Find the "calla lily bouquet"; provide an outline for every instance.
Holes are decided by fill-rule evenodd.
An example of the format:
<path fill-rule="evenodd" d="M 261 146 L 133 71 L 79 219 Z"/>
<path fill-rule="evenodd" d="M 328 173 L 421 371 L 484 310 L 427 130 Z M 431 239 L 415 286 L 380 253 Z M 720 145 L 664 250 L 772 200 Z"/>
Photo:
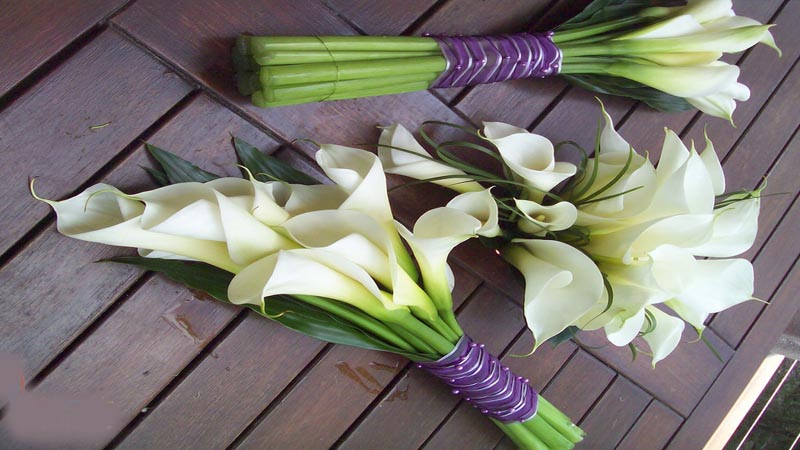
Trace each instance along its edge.
<path fill-rule="evenodd" d="M 749 88 L 738 82 L 739 68 L 719 60 L 722 54 L 741 52 L 760 42 L 779 50 L 768 30 L 771 25 L 763 25 L 752 19 L 735 15 L 730 0 L 595 0 L 576 16 L 547 33 L 524 33 L 500 36 L 435 36 L 413 37 L 317 36 L 298 37 L 240 36 L 233 50 L 233 60 L 239 92 L 250 97 L 255 106 L 266 107 L 480 84 L 529 77 L 562 76 L 571 83 L 595 92 L 622 96 L 642 101 L 659 110 L 680 111 L 696 108 L 708 114 L 730 120 L 737 102 L 749 99 Z"/>
<path fill-rule="evenodd" d="M 56 211 L 58 231 L 72 238 L 139 249 L 140 257 L 119 257 L 111 261 L 134 264 L 160 273 L 221 300 L 244 306 L 287 327 L 325 341 L 402 354 L 442 380 L 494 421 L 521 449 L 569 449 L 582 439 L 583 432 L 497 359 L 463 333 L 454 315 L 451 296 L 454 280 L 446 260 L 453 247 L 474 236 L 499 236 L 497 205 L 487 189 L 460 194 L 450 205 L 425 212 L 410 230 L 394 220 L 388 199 L 384 169 L 375 153 L 336 145 L 322 145 L 316 156 L 319 165 L 334 184 L 323 184 L 235 138 L 235 144 L 246 178 L 221 178 L 162 150 L 148 146 L 163 169 L 149 171 L 163 187 L 130 195 L 100 183 L 65 201 L 44 200 Z"/>
<path fill-rule="evenodd" d="M 756 236 L 760 199 L 758 190 L 725 194 L 725 177 L 711 141 L 707 138 L 704 152 L 686 148 L 675 133 L 667 129 L 659 164 L 655 167 L 646 155 L 639 155 L 614 129 L 612 121 L 603 109 L 604 123 L 599 128 L 593 157 L 584 152 L 579 165 L 555 160 L 555 153 L 569 144 L 554 145 L 546 138 L 505 123 L 485 122 L 481 131 L 468 130 L 493 149 L 474 144 L 470 146 L 494 156 L 503 168 L 503 174 L 493 174 L 470 165 L 450 152 L 453 142 L 437 144 L 422 133 L 439 158 L 435 158 L 399 124 L 382 131 L 378 152 L 387 172 L 436 183 L 460 192 L 485 193 L 488 186 L 498 209 L 500 230 L 475 231 L 525 276 L 524 314 L 538 346 L 551 339 L 556 341 L 573 336 L 578 330 L 603 329 L 610 343 L 639 351 L 633 340 L 640 336 L 649 345 L 654 365 L 675 350 L 687 322 L 701 334 L 708 316 L 753 298 L 753 268 L 747 259 L 730 258 L 750 248 Z M 453 207 L 463 201 L 458 196 L 448 206 Z"/>

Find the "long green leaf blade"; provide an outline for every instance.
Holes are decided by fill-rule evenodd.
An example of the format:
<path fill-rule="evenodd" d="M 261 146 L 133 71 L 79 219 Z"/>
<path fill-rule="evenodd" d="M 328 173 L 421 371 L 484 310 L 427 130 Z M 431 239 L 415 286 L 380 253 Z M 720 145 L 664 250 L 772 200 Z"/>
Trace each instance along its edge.
<path fill-rule="evenodd" d="M 259 151 L 256 147 L 237 137 L 233 137 L 234 146 L 237 154 L 242 164 L 252 173 L 254 177 L 260 181 L 281 181 L 289 183 L 309 185 L 320 184 L 318 180 L 294 168 L 288 164 L 273 156 L 267 155 Z"/>
<path fill-rule="evenodd" d="M 190 288 L 202 291 L 221 301 L 228 302 L 227 288 L 234 275 L 228 272 L 205 263 L 188 261 L 130 256 L 121 256 L 102 260 L 99 262 L 112 262 L 137 266 L 146 270 L 161 273 L 169 278 Z"/>
<path fill-rule="evenodd" d="M 156 160 L 162 168 L 168 179 L 171 184 L 186 182 L 207 182 L 221 177 L 220 176 L 204 170 L 172 153 L 150 144 L 146 144 L 146 149 Z"/>

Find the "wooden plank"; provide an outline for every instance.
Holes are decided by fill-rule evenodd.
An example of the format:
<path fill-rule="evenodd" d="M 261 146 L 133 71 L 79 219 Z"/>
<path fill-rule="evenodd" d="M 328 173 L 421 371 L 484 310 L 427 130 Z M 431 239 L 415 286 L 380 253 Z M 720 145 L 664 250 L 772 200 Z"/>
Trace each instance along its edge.
<path fill-rule="evenodd" d="M 651 398 L 647 393 L 623 377 L 618 377 L 593 407 L 587 416 L 580 424 L 581 428 L 586 432 L 586 439 L 580 444 L 586 448 L 605 449 L 615 448 L 650 402 Z"/>
<path fill-rule="evenodd" d="M 614 371 L 594 357 L 582 350 L 578 350 L 548 386 L 542 391 L 542 395 L 569 417 L 577 421 L 589 411 L 596 400 L 605 390 L 614 377 Z"/>
<path fill-rule="evenodd" d="M 48 206 L 31 201 L 26 178 L 33 176 L 43 177 L 37 193 L 47 198 L 63 196 L 76 189 L 191 90 L 184 82 L 165 71 L 165 67 L 111 30 L 103 33 L 0 114 L 0 130 L 4 130 L 0 142 L 0 186 L 4 193 L 5 205 L 0 220 L 0 255 L 49 212 Z"/>
<path fill-rule="evenodd" d="M 796 200 L 781 223 L 754 262 L 754 267 L 756 275 L 755 284 L 755 297 L 762 299 L 771 299 L 800 251 L 800 244 L 796 238 L 797 231 L 800 227 L 800 202 Z M 712 324 L 723 332 L 734 342 L 740 346 L 748 330 L 747 325 L 753 322 L 764 309 L 765 305 L 760 302 L 753 301 L 738 306 L 725 313 L 719 314 Z"/>
<path fill-rule="evenodd" d="M 688 415 L 715 380 L 716 376 L 723 368 L 726 361 L 731 357 L 733 350 L 729 347 L 710 330 L 705 330 L 704 335 L 724 360 L 720 362 L 707 346 L 697 340 L 697 334 L 690 330 L 685 330 L 679 345 L 670 356 L 658 363 L 657 367 L 653 369 L 651 358 L 645 355 L 639 355 L 634 362 L 628 347 L 615 347 L 608 342 L 603 331 L 597 331 L 579 333 L 578 338 L 588 351 L 608 364 L 621 374 L 634 381 L 661 401 L 675 409 L 679 413 Z M 642 341 L 638 343 L 645 349 L 647 345 Z"/>
<path fill-rule="evenodd" d="M 175 449 L 225 448 L 263 408 L 275 399 L 279 394 L 326 344 L 283 327 L 253 313 L 248 313 L 247 317 L 187 377 L 156 409 L 141 413 L 146 417 L 116 449 L 166 448 Z M 311 420 L 324 420 L 309 410 L 307 418 Z"/>
<path fill-rule="evenodd" d="M 501 430 L 496 427 L 474 408 L 468 404 L 462 402 L 457 409 L 435 433 L 428 440 L 423 448 L 430 449 L 452 448 L 471 449 L 492 448 L 504 435 Z M 532 347 L 533 341 L 532 334 L 526 333 L 518 339 L 509 352 L 502 360 L 514 373 L 525 374 L 530 380 L 531 386 L 538 391 L 541 391 L 576 350 L 576 346 L 569 341 L 557 347 L 545 346 L 529 357 L 516 357 L 511 355 L 523 355 L 529 352 Z"/>
<path fill-rule="evenodd" d="M 451 394 L 439 381 L 416 368 L 412 368 L 380 401 L 349 436 L 341 443 L 340 448 L 355 449 L 365 448 L 402 449 L 419 447 L 436 427 L 459 402 L 459 398 Z M 477 341 L 484 343 L 491 352 L 498 354 L 510 343 L 523 326 L 522 318 L 517 307 L 503 299 L 497 293 L 482 287 L 477 292 L 460 316 L 459 321 L 465 331 Z M 394 401 L 398 398 L 406 398 L 406 400 Z"/>
<path fill-rule="evenodd" d="M 759 233 L 753 246 L 743 257 L 754 260 L 756 271 L 756 295 L 760 298 L 769 298 L 777 287 L 782 277 L 782 271 L 786 268 L 775 264 L 772 260 L 776 255 L 780 258 L 791 257 L 792 251 L 797 252 L 794 238 L 787 237 L 785 233 L 793 233 L 791 226 L 784 228 L 783 235 L 772 234 L 782 220 L 792 220 L 792 216 L 787 214 L 792 207 L 792 203 L 800 191 L 796 170 L 800 165 L 800 135 L 796 135 L 784 151 L 781 157 L 767 177 L 768 183 L 763 193 L 765 197 L 762 201 L 759 219 Z M 732 345 L 739 346 L 742 337 L 764 307 L 761 303 L 747 302 L 716 315 L 710 326 Z M 782 240 L 780 245 L 771 245 L 772 240 Z"/>
<path fill-rule="evenodd" d="M 237 308 L 195 298 L 190 291 L 162 278 L 157 277 L 133 295 L 98 329 L 89 336 L 35 389 L 42 393 L 69 393 L 77 395 L 90 395 L 113 405 L 125 419 L 129 420 L 136 416 L 148 403 L 220 330 L 237 312 Z M 98 442 L 92 448 L 103 448 L 108 442 Z M 119 423 L 120 430 L 126 422 Z"/>
<path fill-rule="evenodd" d="M 352 35 L 355 31 L 318 0 L 279 0 L 266 3 L 256 0 L 235 0 L 223 2 L 212 0 L 179 0 L 166 3 L 158 0 L 142 0 L 137 2 L 111 20 L 151 49 L 224 96 L 238 106 L 258 111 L 249 104 L 249 98 L 240 96 L 236 91 L 230 54 L 236 36 L 243 32 L 258 35 Z"/>
<path fill-rule="evenodd" d="M 436 4 L 436 0 L 417 0 L 405 1 L 401 7 L 390 0 L 377 1 L 371 0 L 328 0 L 327 3 L 335 10 L 367 35 L 400 35 L 405 31 L 430 8 Z"/>
<path fill-rule="evenodd" d="M 127 0 L 89 0 L 83 1 L 29 0 L 21 1 L 4 2 L 0 16 L 0 27 L 3 31 L 3 38 L 0 42 L 0 52 L 3 56 L 3 63 L 0 67 L 0 98 L 14 86 L 71 42 L 89 30 L 97 23 L 125 4 Z"/>
<path fill-rule="evenodd" d="M 737 352 L 669 444 L 668 448 L 677 450 L 691 448 L 699 443 L 707 441 L 733 405 L 756 371 L 798 309 L 797 293 L 800 288 L 800 265 L 796 262 L 769 305 L 742 342 Z"/>
<path fill-rule="evenodd" d="M 683 418 L 663 404 L 655 400 L 653 400 L 644 412 L 638 419 L 633 427 L 625 436 L 617 447 L 617 450 L 660 450 L 666 445 L 671 437 L 682 423 Z"/>
<path fill-rule="evenodd" d="M 237 448 L 263 448 L 266 442 L 272 448 L 328 448 L 346 429 L 406 364 L 406 360 L 400 356 L 343 346 L 336 346 L 324 355 L 305 376 L 296 383 L 291 389 L 248 434 Z M 147 436 L 169 436 L 176 429 L 184 430 L 189 437 L 182 436 L 180 445 L 176 442 L 170 448 L 201 448 L 215 442 L 214 448 L 223 448 L 231 444 L 235 437 L 260 415 L 271 399 L 252 402 L 252 392 L 260 392 L 270 379 L 258 377 L 236 377 L 238 381 L 236 388 L 226 388 L 222 378 L 217 384 L 194 374 L 190 376 L 192 387 L 183 390 L 183 385 L 164 400 L 155 412 L 156 418 L 150 418 L 137 427 L 127 448 L 148 448 L 147 442 L 158 442 Z M 191 407 L 193 396 L 214 398 L 221 406 L 217 409 L 236 408 L 229 414 L 216 414 L 199 417 L 186 417 L 177 412 Z M 456 267 L 458 283 L 454 298 L 458 305 L 477 287 L 478 279 L 467 275 Z M 243 364 L 280 365 L 280 362 L 259 353 L 275 350 L 261 350 L 252 352 L 237 352 Z M 279 350 L 290 356 L 297 352 L 320 344 L 315 341 L 304 345 L 278 346 Z M 196 370 L 206 372 L 219 365 L 217 361 L 206 359 Z M 229 336 L 219 345 L 228 347 Z"/>
<path fill-rule="evenodd" d="M 98 260 L 130 251 L 65 238 L 57 234 L 52 225 L 44 233 L 32 241 L 22 252 L 0 271 L 0 297 L 7 299 L 0 311 L 0 340 L 4 349 L 20 356 L 26 361 L 25 376 L 30 378 L 61 351 L 90 323 L 133 283 L 139 272 L 122 265 L 92 263 Z M 278 145 L 256 129 L 206 97 L 201 96 L 192 100 L 183 111 L 150 138 L 150 142 L 190 159 L 209 170 L 232 175 L 237 169 L 232 164 L 235 159 L 229 140 L 232 133 L 264 149 L 275 149 Z M 136 192 L 154 186 L 139 165 L 149 165 L 145 151 L 140 147 L 103 181 L 113 184 L 128 192 Z M 90 353 L 90 349 L 82 343 L 66 361 L 81 355 L 81 348 Z M 146 334 L 130 329 L 135 335 L 124 339 L 147 339 Z M 65 254 L 70 256 L 70 264 L 53 265 L 53 261 L 63 260 Z M 84 355 L 87 360 L 108 356 L 100 354 Z M 91 380 L 91 365 L 87 363 L 86 376 Z M 181 367 L 176 360 L 175 373 Z M 144 366 L 153 362 L 139 361 Z"/>

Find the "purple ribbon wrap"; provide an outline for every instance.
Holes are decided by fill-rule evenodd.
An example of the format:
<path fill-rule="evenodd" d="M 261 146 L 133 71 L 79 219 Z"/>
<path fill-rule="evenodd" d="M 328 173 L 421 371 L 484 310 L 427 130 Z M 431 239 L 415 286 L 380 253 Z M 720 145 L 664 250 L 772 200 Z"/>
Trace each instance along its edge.
<path fill-rule="evenodd" d="M 430 36 L 438 42 L 448 66 L 433 83 L 431 88 L 444 88 L 483 84 L 522 78 L 555 76 L 559 73 L 562 57 L 561 52 L 552 40 L 553 31 L 543 33 L 523 33 L 495 36 Z"/>
<path fill-rule="evenodd" d="M 538 403 L 538 393 L 528 385 L 529 380 L 515 375 L 495 357 L 486 350 L 484 345 L 473 342 L 468 336 L 464 335 L 449 354 L 434 362 L 418 363 L 417 367 L 424 369 L 451 387 L 454 394 L 460 395 L 484 414 L 506 423 L 517 421 L 522 422 L 531 418 L 536 414 Z"/>

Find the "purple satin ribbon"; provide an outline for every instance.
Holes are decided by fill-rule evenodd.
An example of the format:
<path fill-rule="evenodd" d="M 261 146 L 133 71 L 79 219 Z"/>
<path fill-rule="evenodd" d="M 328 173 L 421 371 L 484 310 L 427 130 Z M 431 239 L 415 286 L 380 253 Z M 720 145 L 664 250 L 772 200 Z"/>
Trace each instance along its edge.
<path fill-rule="evenodd" d="M 529 380 L 515 375 L 495 357 L 488 352 L 483 345 L 474 342 L 465 334 L 449 354 L 436 361 L 427 363 L 418 363 L 417 367 L 424 369 L 450 386 L 454 394 L 462 396 L 467 402 L 480 409 L 482 413 L 505 423 L 517 421 L 523 422 L 531 418 L 536 414 L 538 403 L 538 393 L 528 385 Z"/>
<path fill-rule="evenodd" d="M 552 41 L 553 31 L 543 33 L 524 33 L 496 36 L 430 36 L 438 42 L 448 66 L 433 83 L 431 88 L 445 88 L 490 83 L 515 79 L 535 77 L 540 78 L 557 75 L 560 70 L 562 53 Z"/>

